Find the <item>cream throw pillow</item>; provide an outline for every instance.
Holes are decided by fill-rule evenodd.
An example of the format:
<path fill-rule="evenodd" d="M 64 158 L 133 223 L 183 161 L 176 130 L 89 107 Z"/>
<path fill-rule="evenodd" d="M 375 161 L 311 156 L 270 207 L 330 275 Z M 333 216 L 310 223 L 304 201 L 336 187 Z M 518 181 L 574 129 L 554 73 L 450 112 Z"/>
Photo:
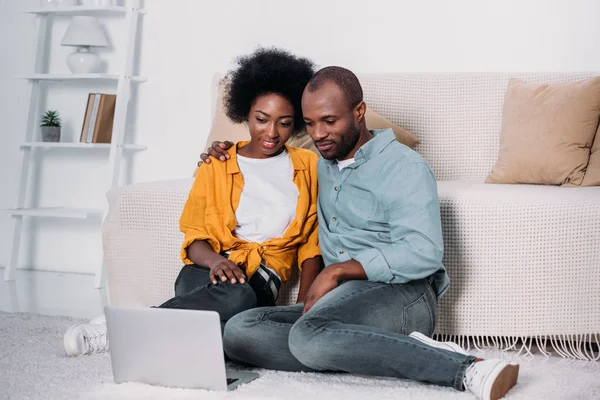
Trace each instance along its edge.
<path fill-rule="evenodd" d="M 228 140 L 235 143 L 242 140 L 250 140 L 247 124 L 235 124 L 228 119 L 225 113 L 223 102 L 223 86 L 219 81 L 218 86 L 216 109 L 211 130 L 206 143 L 207 148 L 215 141 L 223 141 Z M 385 129 L 390 128 L 394 131 L 396 138 L 399 142 L 411 147 L 419 143 L 419 139 L 408 131 L 392 123 L 372 110 L 368 108 L 365 116 L 368 129 Z M 287 144 L 291 146 L 308 149 L 318 154 L 319 153 L 310 137 L 307 134 L 300 138 L 291 138 Z"/>
<path fill-rule="evenodd" d="M 590 155 L 590 149 L 597 128 L 600 111 L 600 77 L 577 82 L 560 84 L 531 84 L 518 79 L 511 79 L 505 93 L 500 142 L 499 156 L 493 169 L 486 179 L 486 183 L 513 183 L 559 185 L 566 184 L 581 185 Z"/>
<path fill-rule="evenodd" d="M 589 161 L 585 175 L 581 186 L 600 186 L 600 126 L 599 124 L 592 147 Z"/>

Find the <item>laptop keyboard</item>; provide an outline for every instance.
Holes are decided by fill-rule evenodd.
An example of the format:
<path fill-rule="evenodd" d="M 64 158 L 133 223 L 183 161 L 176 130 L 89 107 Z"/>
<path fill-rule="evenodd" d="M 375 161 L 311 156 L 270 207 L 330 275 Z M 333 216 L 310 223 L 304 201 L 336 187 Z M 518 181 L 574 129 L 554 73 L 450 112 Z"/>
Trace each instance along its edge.
<path fill-rule="evenodd" d="M 238 381 L 238 379 L 232 378 L 227 378 L 227 385 L 229 385 L 233 383 Z"/>

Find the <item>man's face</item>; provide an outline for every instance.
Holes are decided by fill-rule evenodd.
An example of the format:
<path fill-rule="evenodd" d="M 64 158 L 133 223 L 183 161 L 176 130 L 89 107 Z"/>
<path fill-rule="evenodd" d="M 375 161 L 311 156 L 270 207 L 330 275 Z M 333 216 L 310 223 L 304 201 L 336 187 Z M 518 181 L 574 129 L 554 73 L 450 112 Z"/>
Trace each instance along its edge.
<path fill-rule="evenodd" d="M 360 135 L 360 128 L 356 120 L 354 111 L 350 106 L 342 90 L 334 82 L 325 82 L 320 88 L 312 92 L 305 88 L 302 98 L 302 108 L 307 131 L 321 154 L 326 160 L 343 160 L 347 158 L 358 142 Z"/>

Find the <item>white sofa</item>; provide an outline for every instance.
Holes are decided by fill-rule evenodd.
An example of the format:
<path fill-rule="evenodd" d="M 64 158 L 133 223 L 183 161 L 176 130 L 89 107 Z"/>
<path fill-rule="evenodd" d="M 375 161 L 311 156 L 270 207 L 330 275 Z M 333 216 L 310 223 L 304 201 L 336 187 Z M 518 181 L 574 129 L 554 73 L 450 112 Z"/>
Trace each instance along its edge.
<path fill-rule="evenodd" d="M 438 306 L 436 334 L 442 339 L 458 341 L 465 346 L 511 348 L 529 352 L 535 345 L 543 351 L 555 351 L 562 356 L 584 359 L 599 359 L 598 347 L 600 336 L 600 187 L 577 188 L 528 185 L 493 185 L 483 183 L 497 157 L 504 91 L 510 76 L 517 76 L 527 81 L 553 83 L 579 80 L 593 75 L 584 73 L 557 74 L 483 75 L 403 75 L 397 74 L 360 76 L 368 106 L 393 122 L 413 132 L 421 141 L 417 148 L 434 170 L 438 182 L 445 246 L 444 262 L 451 279 L 451 287 Z M 178 228 L 178 220 L 192 180 L 186 179 L 180 181 L 158 182 L 134 185 L 109 193 L 111 210 L 103 226 L 104 256 L 112 304 L 126 306 L 146 306 L 159 304 L 173 295 L 173 283 L 181 267 L 178 250 L 183 237 Z M 297 287 L 292 283 L 280 298 L 282 303 L 292 302 Z"/>

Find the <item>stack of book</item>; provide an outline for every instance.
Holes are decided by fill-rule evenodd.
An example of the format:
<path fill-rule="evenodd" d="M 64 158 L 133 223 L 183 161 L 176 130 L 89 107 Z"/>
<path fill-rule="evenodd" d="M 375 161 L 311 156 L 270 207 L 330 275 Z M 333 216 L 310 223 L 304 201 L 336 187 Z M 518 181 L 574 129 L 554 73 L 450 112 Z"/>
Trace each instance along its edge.
<path fill-rule="evenodd" d="M 94 93 L 89 93 L 88 100 L 81 133 L 80 142 L 85 143 L 111 143 L 114 116 L 116 101 L 116 95 L 112 94 Z"/>

